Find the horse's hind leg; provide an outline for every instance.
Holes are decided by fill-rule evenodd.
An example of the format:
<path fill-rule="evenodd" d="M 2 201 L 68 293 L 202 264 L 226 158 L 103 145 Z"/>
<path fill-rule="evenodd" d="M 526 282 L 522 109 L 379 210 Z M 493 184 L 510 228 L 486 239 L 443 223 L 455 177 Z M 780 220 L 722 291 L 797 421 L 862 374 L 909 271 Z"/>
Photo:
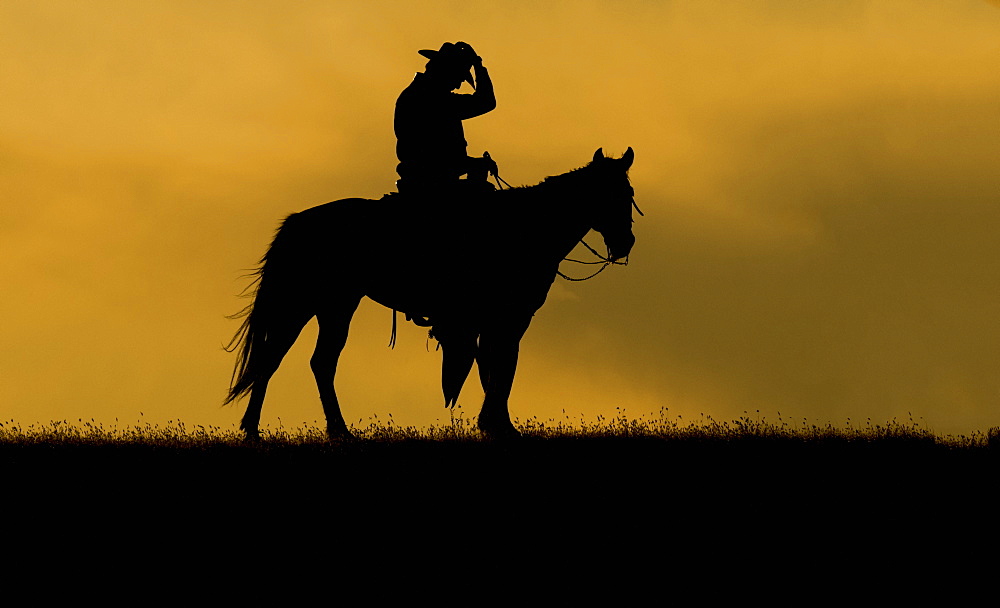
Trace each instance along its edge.
<path fill-rule="evenodd" d="M 260 363 L 255 366 L 253 387 L 250 394 L 246 411 L 241 421 L 240 429 L 244 431 L 247 440 L 256 440 L 260 438 L 259 427 L 262 408 L 269 380 L 277 370 L 283 358 L 294 343 L 302 329 L 311 317 L 303 315 L 268 332 L 267 337 L 262 347 Z"/>
<path fill-rule="evenodd" d="M 316 348 L 310 362 L 317 384 L 327 423 L 327 431 L 331 439 L 344 439 L 353 437 L 342 414 L 334 385 L 334 380 L 339 357 L 346 343 L 350 321 L 360 301 L 360 297 L 343 301 L 336 304 L 325 306 L 317 316 L 320 328 Z"/>

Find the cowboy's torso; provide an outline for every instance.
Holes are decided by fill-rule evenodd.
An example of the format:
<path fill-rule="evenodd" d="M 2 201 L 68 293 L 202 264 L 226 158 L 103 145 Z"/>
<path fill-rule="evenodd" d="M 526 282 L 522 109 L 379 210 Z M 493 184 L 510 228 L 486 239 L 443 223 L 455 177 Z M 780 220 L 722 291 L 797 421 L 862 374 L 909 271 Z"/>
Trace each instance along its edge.
<path fill-rule="evenodd" d="M 396 152 L 402 168 L 451 174 L 456 177 L 461 174 L 461 167 L 467 157 L 467 147 L 459 106 L 461 95 L 432 86 L 425 74 L 418 73 L 411 84 L 400 94 L 395 107 L 394 127 L 397 140 Z"/>

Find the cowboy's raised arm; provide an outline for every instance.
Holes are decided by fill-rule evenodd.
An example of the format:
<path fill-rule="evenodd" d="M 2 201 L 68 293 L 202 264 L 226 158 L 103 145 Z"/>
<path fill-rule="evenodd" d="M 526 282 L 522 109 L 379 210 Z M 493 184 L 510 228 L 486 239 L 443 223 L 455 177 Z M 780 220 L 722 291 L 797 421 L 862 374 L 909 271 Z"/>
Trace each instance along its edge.
<path fill-rule="evenodd" d="M 476 84 L 475 92 L 470 95 L 461 95 L 461 119 L 467 119 L 482 115 L 495 109 L 497 105 L 493 85 L 487 70 L 483 65 L 481 57 L 476 56 L 473 66 Z"/>

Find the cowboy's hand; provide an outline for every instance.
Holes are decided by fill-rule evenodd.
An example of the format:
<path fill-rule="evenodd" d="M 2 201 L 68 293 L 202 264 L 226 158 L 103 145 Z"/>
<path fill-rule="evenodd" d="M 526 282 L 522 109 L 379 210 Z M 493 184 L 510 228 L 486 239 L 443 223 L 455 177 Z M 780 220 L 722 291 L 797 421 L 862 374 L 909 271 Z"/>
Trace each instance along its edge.
<path fill-rule="evenodd" d="M 482 66 L 482 59 L 474 50 L 472 46 L 467 43 L 463 42 L 457 42 L 456 45 L 469 55 L 471 61 L 474 66 Z"/>
<path fill-rule="evenodd" d="M 486 153 L 483 159 L 484 163 L 483 163 L 487 170 L 488 174 L 497 175 L 498 173 L 498 167 L 496 162 Z"/>

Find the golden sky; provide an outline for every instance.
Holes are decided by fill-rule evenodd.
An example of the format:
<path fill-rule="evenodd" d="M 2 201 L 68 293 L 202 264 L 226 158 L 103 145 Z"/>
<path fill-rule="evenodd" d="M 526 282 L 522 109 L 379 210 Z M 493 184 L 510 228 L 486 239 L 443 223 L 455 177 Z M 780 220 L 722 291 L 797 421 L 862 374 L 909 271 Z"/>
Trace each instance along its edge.
<path fill-rule="evenodd" d="M 233 426 L 243 406 L 221 408 L 234 358 L 222 348 L 239 324 L 224 317 L 241 309 L 242 271 L 254 265 L 283 216 L 331 200 L 355 196 L 375 198 L 394 188 L 393 103 L 425 61 L 416 51 L 464 39 L 482 55 L 497 88 L 498 110 L 465 123 L 471 154 L 489 150 L 510 183 L 531 184 L 586 163 L 598 147 L 618 156 L 630 145 L 637 153 L 631 176 L 641 208 L 631 262 L 583 283 L 558 282 L 525 339 L 510 408 L 519 419 L 627 414 L 729 420 L 744 414 L 839 425 L 913 418 L 942 433 L 965 433 L 1000 424 L 1000 69 L 1000 7 L 982 0 L 780 1 L 449 2 L 109 1 L 5 0 L 0 9 L 0 421 L 87 420 Z M 337 379 L 347 421 L 365 426 L 372 416 L 420 426 L 447 421 L 438 383 L 440 357 L 419 327 L 402 325 L 395 350 L 387 349 L 392 313 L 366 301 L 354 320 Z M 316 332 L 310 324 L 270 385 L 262 423 L 292 427 L 323 418 L 308 363 Z M 466 416 L 477 414 L 481 392 L 471 380 L 459 401 Z"/>

